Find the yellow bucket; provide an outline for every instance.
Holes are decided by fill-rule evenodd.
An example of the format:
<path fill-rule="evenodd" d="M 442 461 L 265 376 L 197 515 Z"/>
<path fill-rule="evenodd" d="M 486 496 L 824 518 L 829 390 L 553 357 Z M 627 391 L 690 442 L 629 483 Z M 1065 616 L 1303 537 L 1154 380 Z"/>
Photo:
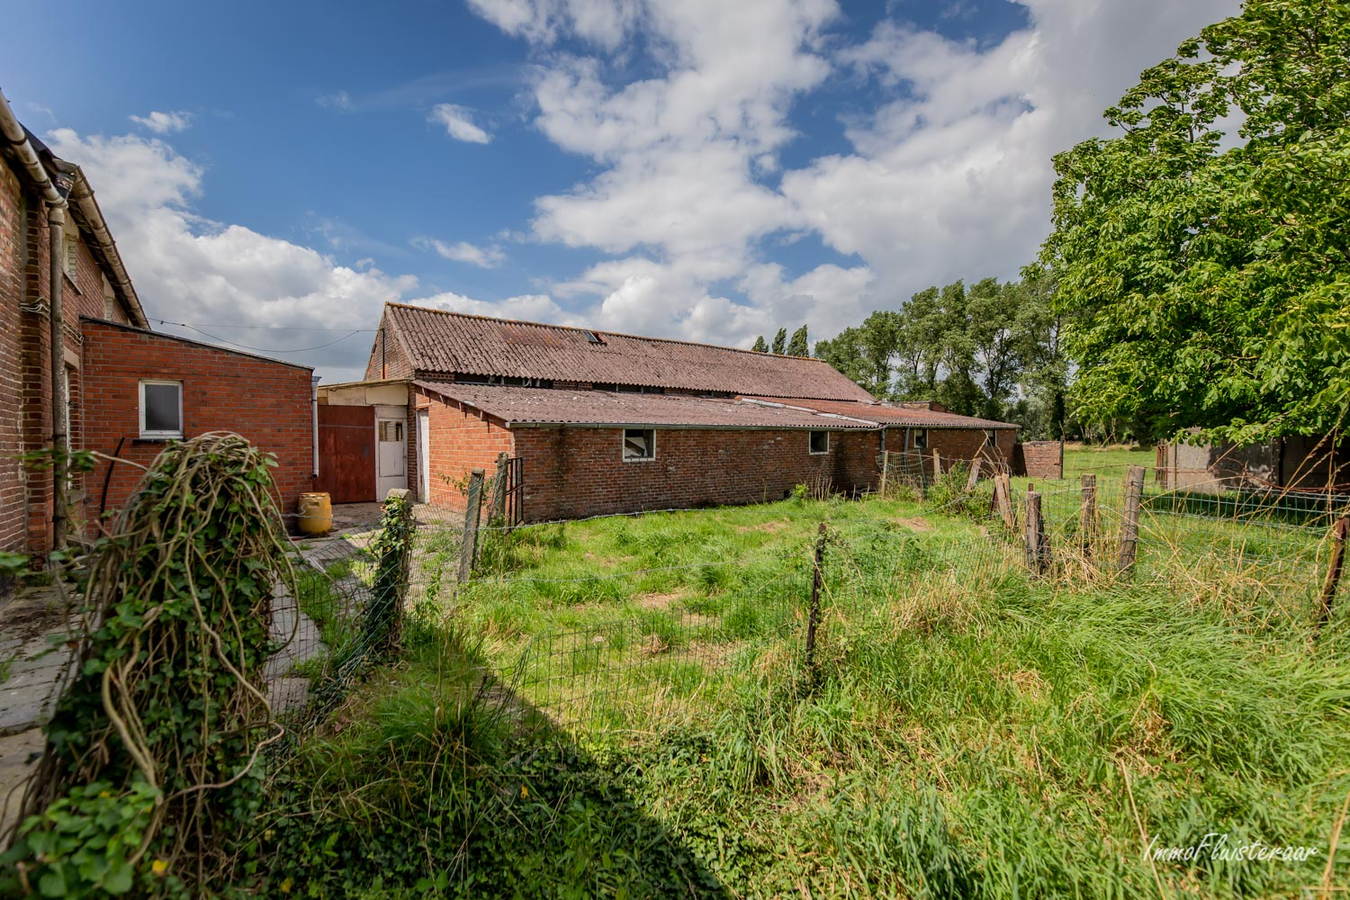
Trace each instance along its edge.
<path fill-rule="evenodd" d="M 328 532 L 332 526 L 332 516 L 330 494 L 321 492 L 301 493 L 298 503 L 299 520 L 298 521 L 299 529 L 302 533 L 316 535 Z"/>

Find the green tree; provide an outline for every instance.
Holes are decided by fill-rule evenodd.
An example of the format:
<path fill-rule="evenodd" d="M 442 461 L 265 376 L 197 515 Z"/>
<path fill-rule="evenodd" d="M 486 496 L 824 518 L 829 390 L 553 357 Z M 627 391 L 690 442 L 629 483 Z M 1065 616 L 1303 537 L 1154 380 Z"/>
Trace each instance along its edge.
<path fill-rule="evenodd" d="M 763 336 L 759 335 L 756 339 L 754 344 L 751 349 L 757 352 L 768 352 L 769 348 Z"/>
<path fill-rule="evenodd" d="M 787 333 L 786 328 L 780 328 L 773 339 L 772 346 L 772 352 L 780 355 L 784 354 L 787 337 Z"/>
<path fill-rule="evenodd" d="M 1174 433 L 1195 425 L 1211 437 L 1248 441 L 1288 434 L 1328 433 L 1343 421 L 1350 399 L 1350 194 L 1350 4 L 1320 0 L 1248 0 L 1240 14 L 1204 29 L 1169 59 L 1150 69 L 1105 117 L 1121 132 L 1116 138 L 1087 140 L 1055 158 L 1054 230 L 1041 249 L 1041 264 L 1056 279 L 1056 310 L 1064 316 L 1064 345 L 1080 370 L 1069 398 L 1074 411 L 1096 422 L 1120 421 Z M 1225 126 L 1240 120 L 1235 140 L 1225 141 Z"/>
<path fill-rule="evenodd" d="M 803 357 L 810 356 L 808 342 L 807 326 L 804 324 L 792 334 L 787 346 L 786 353 L 789 355 Z"/>

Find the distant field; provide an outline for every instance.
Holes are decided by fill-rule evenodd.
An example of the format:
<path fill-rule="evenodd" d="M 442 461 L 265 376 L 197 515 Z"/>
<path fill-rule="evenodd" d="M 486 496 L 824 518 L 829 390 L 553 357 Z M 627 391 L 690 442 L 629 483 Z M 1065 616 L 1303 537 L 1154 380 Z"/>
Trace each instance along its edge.
<path fill-rule="evenodd" d="M 336 718 L 344 728 L 308 741 L 294 789 L 298 814 L 277 819 L 278 863 L 300 894 L 379 882 L 366 896 L 497 895 L 972 897 L 1300 897 L 1302 886 L 1321 884 L 1329 839 L 1350 785 L 1350 642 L 1344 610 L 1315 644 L 1311 639 L 1321 533 L 1160 514 L 1147 517 L 1136 579 L 1120 584 L 1093 567 L 1115 553 L 1109 527 L 1085 546 L 1072 483 L 1062 485 L 1054 515 L 1055 577 L 1029 577 L 1018 541 L 1000 536 L 1001 524 L 942 515 L 914 500 L 800 501 L 525 528 L 487 540 L 479 579 L 453 594 L 441 589 L 410 634 L 404 661 L 362 690 Z M 1148 861 L 1146 846 L 1191 846 L 1207 833 L 1322 849 L 1306 862 Z M 820 522 L 828 523 L 820 631 L 812 671 L 803 655 L 813 546 Z M 1069 475 L 1151 463 L 1152 451 L 1069 449 Z M 1331 878 L 1345 885 L 1350 868 L 1343 852 Z"/>

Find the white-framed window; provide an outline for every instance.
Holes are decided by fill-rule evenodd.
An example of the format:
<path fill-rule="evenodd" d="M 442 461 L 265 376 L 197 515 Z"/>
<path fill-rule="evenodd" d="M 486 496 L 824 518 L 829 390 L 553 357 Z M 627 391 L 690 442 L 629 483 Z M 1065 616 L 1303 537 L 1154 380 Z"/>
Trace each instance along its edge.
<path fill-rule="evenodd" d="M 140 433 L 141 438 L 164 439 L 179 439 L 183 438 L 182 411 L 182 384 L 176 381 L 142 380 L 139 385 Z"/>
<path fill-rule="evenodd" d="M 809 433 L 809 453 L 812 455 L 823 455 L 828 453 L 829 449 L 829 432 L 822 430 L 814 430 Z"/>
<path fill-rule="evenodd" d="M 630 428 L 623 430 L 622 449 L 622 458 L 626 462 L 649 461 L 655 459 L 655 430 L 651 429 Z"/>
<path fill-rule="evenodd" d="M 928 430 L 924 428 L 918 428 L 913 430 L 912 434 L 913 448 L 917 450 L 923 450 L 928 448 Z"/>

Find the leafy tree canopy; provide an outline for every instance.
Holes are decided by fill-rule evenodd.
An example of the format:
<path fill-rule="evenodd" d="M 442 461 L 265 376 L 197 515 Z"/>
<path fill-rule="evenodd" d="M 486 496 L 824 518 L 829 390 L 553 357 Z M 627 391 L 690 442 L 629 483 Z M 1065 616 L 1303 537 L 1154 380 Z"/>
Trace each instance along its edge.
<path fill-rule="evenodd" d="M 789 355 L 802 357 L 809 356 L 808 337 L 807 326 L 804 324 L 792 334 L 787 346 L 786 352 Z"/>
<path fill-rule="evenodd" d="M 751 349 L 757 352 L 768 352 L 769 347 L 762 335 L 756 337 L 756 339 Z"/>
<path fill-rule="evenodd" d="M 1248 0 L 1240 15 L 1211 26 L 1181 45 L 1175 56 L 1144 72 L 1139 83 L 1105 114 L 1119 136 L 1085 141 L 1055 158 L 1054 230 L 1043 246 L 1039 266 L 1057 282 L 1056 309 L 1065 316 L 1065 346 L 1079 368 L 1070 401 L 1080 415 L 1099 420 L 1162 420 L 1173 433 L 1197 425 L 1207 436 L 1244 442 L 1289 434 L 1324 434 L 1341 424 L 1350 401 L 1350 143 L 1350 4 L 1320 0 Z"/>
<path fill-rule="evenodd" d="M 787 338 L 787 332 L 786 328 L 780 328 L 773 339 L 772 346 L 772 352 L 780 355 L 784 354 Z"/>

